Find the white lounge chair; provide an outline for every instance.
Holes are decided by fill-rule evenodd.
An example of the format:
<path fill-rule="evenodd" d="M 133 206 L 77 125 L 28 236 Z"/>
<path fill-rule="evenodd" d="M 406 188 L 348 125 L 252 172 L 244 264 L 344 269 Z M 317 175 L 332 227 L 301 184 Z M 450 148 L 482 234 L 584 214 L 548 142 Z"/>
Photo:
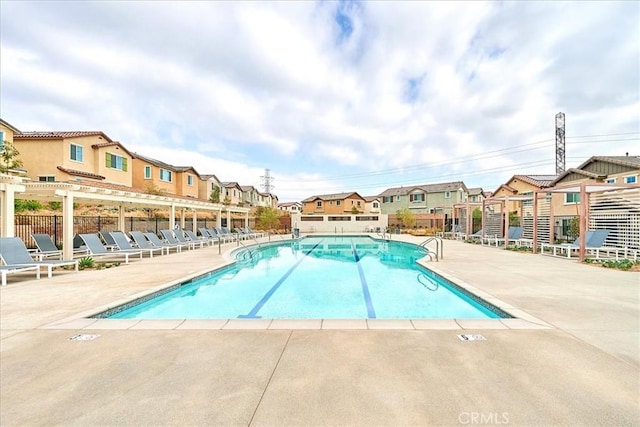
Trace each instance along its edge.
<path fill-rule="evenodd" d="M 79 234 L 78 236 L 82 239 L 89 251 L 89 254 L 93 257 L 103 257 L 107 258 L 124 257 L 126 265 L 127 263 L 128 265 L 130 256 L 138 256 L 141 260 L 143 256 L 143 251 L 137 249 L 131 250 L 108 250 L 103 244 L 97 234 Z"/>
<path fill-rule="evenodd" d="M 36 233 L 32 233 L 31 235 L 37 247 L 38 251 L 32 253 L 32 256 L 36 256 L 39 261 L 49 257 L 54 257 L 58 259 L 63 259 L 63 253 L 54 243 L 52 239 L 48 234 Z M 85 249 L 74 249 L 73 252 L 74 256 L 80 256 L 88 254 L 88 249 L 84 248 Z"/>
<path fill-rule="evenodd" d="M 144 247 L 146 248 L 138 247 L 133 247 L 130 243 L 126 235 L 121 231 L 113 231 L 109 233 L 117 246 L 119 250 L 139 250 L 149 254 L 150 258 L 154 257 L 153 256 L 154 252 L 164 253 L 164 249 L 156 247 Z"/>
<path fill-rule="evenodd" d="M 596 258 L 599 257 L 599 252 L 602 248 L 610 231 L 601 229 L 602 230 L 594 230 L 586 231 L 585 236 L 585 250 L 595 252 Z M 551 249 L 553 256 L 557 256 L 559 251 L 560 254 L 566 254 L 566 258 L 571 258 L 572 254 L 580 249 L 580 236 L 572 244 L 551 244 L 541 243 L 541 254 L 545 254 L 545 248 Z"/>

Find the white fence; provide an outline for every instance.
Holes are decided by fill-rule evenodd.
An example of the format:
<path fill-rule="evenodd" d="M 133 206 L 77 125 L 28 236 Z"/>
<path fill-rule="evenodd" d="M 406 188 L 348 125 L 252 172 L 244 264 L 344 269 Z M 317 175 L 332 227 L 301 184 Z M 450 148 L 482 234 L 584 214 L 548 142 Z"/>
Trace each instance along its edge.
<path fill-rule="evenodd" d="M 384 230 L 388 223 L 388 215 L 384 214 L 369 214 L 347 215 L 317 215 L 291 214 L 292 228 L 298 228 L 301 233 L 332 233 L 336 234 L 349 233 L 361 233 L 374 230 Z"/>

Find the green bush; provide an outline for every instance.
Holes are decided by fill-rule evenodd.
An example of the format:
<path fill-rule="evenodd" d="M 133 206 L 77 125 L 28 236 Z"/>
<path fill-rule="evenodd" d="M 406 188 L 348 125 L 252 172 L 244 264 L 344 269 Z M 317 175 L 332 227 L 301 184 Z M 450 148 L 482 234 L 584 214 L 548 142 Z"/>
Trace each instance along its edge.
<path fill-rule="evenodd" d="M 84 257 L 79 260 L 79 269 L 91 268 L 94 267 L 94 260 L 92 257 L 88 256 Z"/>
<path fill-rule="evenodd" d="M 42 209 L 43 205 L 37 201 L 32 200 L 28 200 L 16 199 L 14 204 L 15 212 L 17 213 L 27 211 L 36 211 Z"/>

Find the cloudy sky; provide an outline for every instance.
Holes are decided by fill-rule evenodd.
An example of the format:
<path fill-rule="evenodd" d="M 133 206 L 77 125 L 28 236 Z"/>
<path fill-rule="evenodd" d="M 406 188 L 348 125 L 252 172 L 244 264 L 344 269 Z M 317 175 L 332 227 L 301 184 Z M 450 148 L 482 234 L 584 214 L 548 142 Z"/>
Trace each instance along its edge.
<path fill-rule="evenodd" d="M 358 1 L 286 2 L 1 2 L 0 7 L 0 112 L 3 119 L 23 131 L 100 130 L 132 151 L 178 166 L 194 166 L 199 173 L 259 188 L 268 167 L 279 201 L 293 201 L 320 194 L 354 190 L 367 197 L 390 187 L 463 180 L 467 186 L 493 190 L 516 173 L 554 174 L 555 170 L 555 114 L 566 113 L 566 167 L 575 167 L 592 155 L 640 155 L 640 28 L 640 3 L 634 1 L 578 2 L 362 2 Z"/>

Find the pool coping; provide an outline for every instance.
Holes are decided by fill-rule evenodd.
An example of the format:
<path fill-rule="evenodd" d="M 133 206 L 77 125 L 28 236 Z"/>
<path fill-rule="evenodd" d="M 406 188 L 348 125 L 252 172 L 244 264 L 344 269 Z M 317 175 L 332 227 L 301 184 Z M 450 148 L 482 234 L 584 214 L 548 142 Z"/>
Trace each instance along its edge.
<path fill-rule="evenodd" d="M 528 330 L 541 329 L 556 329 L 553 325 L 543 321 L 516 307 L 454 276 L 443 271 L 427 256 L 417 261 L 419 265 L 430 270 L 463 289 L 471 293 L 514 317 L 505 318 L 419 319 L 282 319 L 260 318 L 255 319 L 239 318 L 217 319 L 120 319 L 91 317 L 115 308 L 222 269 L 232 265 L 235 261 L 231 254 L 239 249 L 232 248 L 221 254 L 225 262 L 214 269 L 205 269 L 165 283 L 124 298 L 112 302 L 39 327 L 36 329 L 87 330 L 269 330 L 438 330 L 485 330 L 514 329 Z"/>

